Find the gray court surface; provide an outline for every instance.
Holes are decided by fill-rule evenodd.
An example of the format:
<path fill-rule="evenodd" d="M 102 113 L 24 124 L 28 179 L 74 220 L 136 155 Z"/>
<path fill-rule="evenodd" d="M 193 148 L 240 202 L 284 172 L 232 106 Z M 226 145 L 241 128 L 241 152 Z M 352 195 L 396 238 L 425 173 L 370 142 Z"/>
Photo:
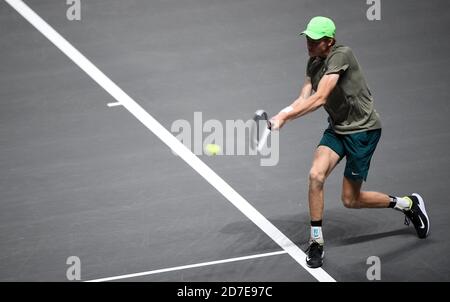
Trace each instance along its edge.
<path fill-rule="evenodd" d="M 383 124 L 383 135 L 372 162 L 366 189 L 400 196 L 415 192 L 424 196 L 431 221 L 431 234 L 426 240 L 418 239 L 412 226 L 404 226 L 403 215 L 390 209 L 346 209 L 339 200 L 344 163 L 338 166 L 326 183 L 324 227 L 326 259 L 323 269 L 337 281 L 367 281 L 368 257 L 377 256 L 381 260 L 381 281 L 450 281 L 450 203 L 450 133 L 448 125 L 450 110 L 450 45 L 448 38 L 450 15 L 448 1 L 381 1 L 381 20 L 369 21 L 365 15 L 370 6 L 363 0 L 342 1 L 258 0 L 81 0 L 81 21 L 68 21 L 66 1 L 27 1 L 29 6 L 167 129 L 176 121 L 183 119 L 194 125 L 194 112 L 201 112 L 203 120 L 248 120 L 256 109 L 262 108 L 274 114 L 296 98 L 304 78 L 307 56 L 304 38 L 297 36 L 311 17 L 321 14 L 333 18 L 337 26 L 337 41 L 352 48 L 363 68 Z M 0 1 L 0 281 L 67 281 L 68 257 L 75 256 L 81 260 L 81 280 L 90 280 L 280 251 L 280 247 L 122 106 L 109 107 L 115 100 L 6 2 Z M 309 225 L 307 179 L 314 149 L 327 125 L 325 110 L 320 110 L 286 125 L 280 132 L 280 157 L 277 165 L 262 167 L 258 156 L 198 156 L 303 251 L 307 248 Z M 117 281 L 266 281 L 313 282 L 317 280 L 287 254 L 271 256 L 127 278 Z M 224 133 L 225 139 L 233 139 L 233 133 Z"/>

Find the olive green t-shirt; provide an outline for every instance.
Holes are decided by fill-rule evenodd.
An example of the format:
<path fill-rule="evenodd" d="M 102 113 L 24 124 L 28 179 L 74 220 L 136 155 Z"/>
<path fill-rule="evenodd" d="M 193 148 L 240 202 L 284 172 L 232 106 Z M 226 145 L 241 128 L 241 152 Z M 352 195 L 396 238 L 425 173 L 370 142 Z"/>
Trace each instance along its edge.
<path fill-rule="evenodd" d="M 335 132 L 339 134 L 348 134 L 381 128 L 381 123 L 378 114 L 374 108 L 372 95 L 362 73 L 361 67 L 349 47 L 341 45 L 334 45 L 330 53 L 326 58 L 314 57 L 310 58 L 307 65 L 307 74 L 311 79 L 313 89 L 317 91 L 318 84 L 323 75 L 335 73 L 339 73 L 340 76 L 337 84 L 328 97 L 324 107 L 329 115 L 329 120 L 330 125 Z"/>

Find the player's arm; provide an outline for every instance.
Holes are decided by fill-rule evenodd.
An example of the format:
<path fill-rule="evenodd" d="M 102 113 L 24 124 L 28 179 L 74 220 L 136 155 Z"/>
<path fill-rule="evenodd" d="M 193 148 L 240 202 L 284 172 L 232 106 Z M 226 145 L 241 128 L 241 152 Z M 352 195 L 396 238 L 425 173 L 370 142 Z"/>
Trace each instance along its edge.
<path fill-rule="evenodd" d="M 335 87 L 339 79 L 339 73 L 334 73 L 332 74 L 328 74 L 323 76 L 320 81 L 318 85 L 316 93 L 310 95 L 312 90 L 312 86 L 306 82 L 299 98 L 290 105 L 281 111 L 276 116 L 271 119 L 274 125 L 274 129 L 280 128 L 286 121 L 297 118 L 306 114 L 314 111 L 325 104 L 327 99 L 331 92 Z M 303 89 L 305 93 L 306 98 L 303 98 Z"/>
<path fill-rule="evenodd" d="M 280 111 L 281 112 L 270 120 L 274 120 L 279 118 L 277 117 L 283 112 L 288 112 L 292 111 L 294 107 L 296 107 L 303 101 L 309 97 L 310 97 L 313 91 L 311 80 L 310 76 L 306 76 L 305 79 L 304 83 L 300 92 L 300 94 L 298 98 L 289 106 Z M 274 129 L 279 128 L 274 125 Z"/>
<path fill-rule="evenodd" d="M 307 99 L 311 94 L 313 89 L 312 88 L 311 78 L 307 76 L 306 75 L 305 81 L 303 85 L 299 96 L 291 105 L 291 106 L 295 106 L 299 103 L 305 99 Z"/>
<path fill-rule="evenodd" d="M 317 89 L 317 92 L 298 102 L 293 104 L 293 110 L 287 114 L 285 119 L 289 120 L 297 118 L 306 114 L 314 111 L 325 104 L 327 99 L 331 92 L 335 87 L 339 79 L 339 73 L 334 73 L 332 74 L 328 74 L 323 76 L 319 82 Z"/>

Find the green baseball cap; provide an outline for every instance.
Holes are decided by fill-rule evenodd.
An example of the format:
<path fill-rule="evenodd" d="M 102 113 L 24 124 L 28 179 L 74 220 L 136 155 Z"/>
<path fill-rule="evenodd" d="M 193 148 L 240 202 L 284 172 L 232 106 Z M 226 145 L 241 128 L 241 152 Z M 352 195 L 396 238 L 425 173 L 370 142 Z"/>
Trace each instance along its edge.
<path fill-rule="evenodd" d="M 306 30 L 305 30 L 299 35 L 306 35 L 312 39 L 315 40 L 322 39 L 320 38 L 327 37 L 334 38 L 335 36 L 336 28 L 334 22 L 330 19 L 326 17 L 319 16 L 315 16 L 317 17 L 312 18 L 308 24 Z"/>

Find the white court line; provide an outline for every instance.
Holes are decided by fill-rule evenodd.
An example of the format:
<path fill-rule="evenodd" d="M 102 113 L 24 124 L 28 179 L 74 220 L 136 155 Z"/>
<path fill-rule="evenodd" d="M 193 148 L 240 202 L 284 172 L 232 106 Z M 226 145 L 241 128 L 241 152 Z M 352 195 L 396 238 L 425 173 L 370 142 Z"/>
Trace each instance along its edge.
<path fill-rule="evenodd" d="M 201 267 L 214 265 L 233 262 L 259 258 L 272 256 L 286 254 L 287 252 L 283 250 L 283 251 L 272 252 L 247 256 L 226 259 L 189 265 L 180 266 L 169 268 L 155 270 L 137 273 L 129 274 L 118 276 L 89 280 L 84 281 L 86 282 L 100 282 L 117 280 L 122 279 L 131 278 L 162 273 L 175 271 L 188 269 Z"/>
<path fill-rule="evenodd" d="M 21 0 L 4 0 L 8 3 L 40 32 L 47 38 L 114 98 L 119 102 L 133 115 L 197 172 L 265 233 L 273 240 L 307 271 L 319 281 L 332 282 L 336 281 L 326 272 L 322 268 L 312 269 L 306 265 L 305 253 L 301 250 L 286 236 L 279 230 L 247 201 L 210 168 L 175 137 L 128 95 L 92 63 Z"/>
<path fill-rule="evenodd" d="M 107 106 L 110 107 L 120 106 L 123 105 L 119 102 L 115 102 L 113 103 L 108 103 Z"/>

